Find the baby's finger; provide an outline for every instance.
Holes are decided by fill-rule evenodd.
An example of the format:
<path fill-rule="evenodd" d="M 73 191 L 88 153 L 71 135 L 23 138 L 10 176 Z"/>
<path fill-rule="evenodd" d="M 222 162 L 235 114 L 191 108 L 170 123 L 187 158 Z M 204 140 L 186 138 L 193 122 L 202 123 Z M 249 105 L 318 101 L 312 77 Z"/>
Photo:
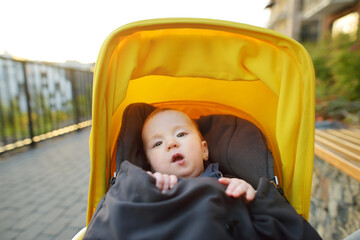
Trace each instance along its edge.
<path fill-rule="evenodd" d="M 170 176 L 166 174 L 163 174 L 163 185 L 162 192 L 165 193 L 168 189 L 169 191 L 170 185 Z"/>
<path fill-rule="evenodd" d="M 229 196 L 238 197 L 236 193 L 239 192 L 240 189 L 236 190 L 239 186 L 242 186 L 245 182 L 243 180 L 237 179 L 231 179 L 230 178 L 229 183 L 226 190 L 226 194 Z"/>
<path fill-rule="evenodd" d="M 247 191 L 246 193 L 246 197 L 245 197 L 248 202 L 250 202 L 254 200 L 255 198 L 256 192 L 254 188 L 250 187 Z"/>
<path fill-rule="evenodd" d="M 240 183 L 242 184 L 238 185 L 233 189 L 232 189 L 231 193 L 234 198 L 238 198 L 238 197 L 242 196 L 246 197 L 246 192 L 247 194 L 248 186 L 244 183 Z"/>
<path fill-rule="evenodd" d="M 217 180 L 222 184 L 227 185 L 229 185 L 230 181 L 230 178 L 222 177 Z"/>
<path fill-rule="evenodd" d="M 174 175 L 170 175 L 170 189 L 174 187 L 177 183 L 177 177 Z"/>
<path fill-rule="evenodd" d="M 153 178 L 154 176 L 156 180 L 156 187 L 161 190 L 163 189 L 164 181 L 163 176 L 164 175 L 158 172 L 156 172 L 153 174 Z"/>

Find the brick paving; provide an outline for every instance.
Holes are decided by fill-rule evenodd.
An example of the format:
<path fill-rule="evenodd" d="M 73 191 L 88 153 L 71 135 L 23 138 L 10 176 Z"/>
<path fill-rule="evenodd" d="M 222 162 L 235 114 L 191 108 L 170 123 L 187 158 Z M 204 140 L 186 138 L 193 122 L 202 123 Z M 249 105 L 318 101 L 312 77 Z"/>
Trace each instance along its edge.
<path fill-rule="evenodd" d="M 0 240 L 13 240 L 50 239 L 59 240 L 70 239 L 86 225 L 86 218 L 87 199 L 90 168 L 89 146 L 88 142 L 90 131 L 90 127 L 79 131 L 38 143 L 36 147 L 0 155 Z"/>

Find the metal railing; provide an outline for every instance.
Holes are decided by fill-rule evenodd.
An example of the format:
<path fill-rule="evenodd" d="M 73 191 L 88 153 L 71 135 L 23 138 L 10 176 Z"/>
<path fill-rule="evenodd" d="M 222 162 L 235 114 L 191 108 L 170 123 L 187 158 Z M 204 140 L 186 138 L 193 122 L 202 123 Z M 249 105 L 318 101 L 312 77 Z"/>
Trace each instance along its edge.
<path fill-rule="evenodd" d="M 59 66 L 47 63 L 17 60 L 0 57 L 0 153 L 25 145 L 29 145 L 47 138 L 65 133 L 91 124 L 91 110 L 92 88 L 93 73 L 89 70 L 85 70 Z"/>

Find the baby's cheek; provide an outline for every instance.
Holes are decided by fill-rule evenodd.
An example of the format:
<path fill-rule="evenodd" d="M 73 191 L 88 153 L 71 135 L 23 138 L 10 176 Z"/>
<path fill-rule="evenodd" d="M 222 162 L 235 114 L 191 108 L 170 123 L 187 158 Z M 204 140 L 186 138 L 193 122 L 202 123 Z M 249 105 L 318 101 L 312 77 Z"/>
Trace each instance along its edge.
<path fill-rule="evenodd" d="M 155 156 L 152 154 L 148 156 L 148 161 L 153 169 L 153 170 L 158 171 L 158 166 L 159 164 L 157 160 L 156 161 L 156 156 Z"/>

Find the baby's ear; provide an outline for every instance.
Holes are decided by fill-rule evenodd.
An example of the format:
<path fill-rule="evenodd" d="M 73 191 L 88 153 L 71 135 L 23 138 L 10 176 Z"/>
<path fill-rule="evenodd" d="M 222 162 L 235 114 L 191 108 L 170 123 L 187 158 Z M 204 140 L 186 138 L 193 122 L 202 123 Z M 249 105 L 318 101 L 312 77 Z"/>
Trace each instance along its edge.
<path fill-rule="evenodd" d="M 209 155 L 208 146 L 206 141 L 202 141 L 201 144 L 202 146 L 203 160 L 206 161 L 209 159 Z"/>

